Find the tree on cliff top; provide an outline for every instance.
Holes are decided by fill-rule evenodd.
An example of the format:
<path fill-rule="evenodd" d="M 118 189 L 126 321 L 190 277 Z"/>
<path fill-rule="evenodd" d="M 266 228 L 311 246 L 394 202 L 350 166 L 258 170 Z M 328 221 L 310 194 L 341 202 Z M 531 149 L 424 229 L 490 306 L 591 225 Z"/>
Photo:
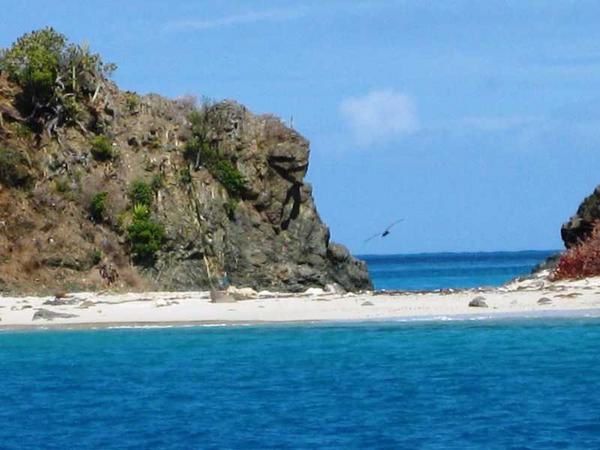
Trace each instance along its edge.
<path fill-rule="evenodd" d="M 87 46 L 69 43 L 66 37 L 50 27 L 24 34 L 10 48 L 0 50 L 0 71 L 6 74 L 10 80 L 18 84 L 24 90 L 18 101 L 21 112 L 27 115 L 30 121 L 44 126 L 48 132 L 53 133 L 61 125 L 68 121 L 77 122 L 77 116 L 81 103 L 94 102 L 98 97 L 108 78 L 117 67 L 113 64 L 104 63 L 99 55 L 91 52 Z"/>

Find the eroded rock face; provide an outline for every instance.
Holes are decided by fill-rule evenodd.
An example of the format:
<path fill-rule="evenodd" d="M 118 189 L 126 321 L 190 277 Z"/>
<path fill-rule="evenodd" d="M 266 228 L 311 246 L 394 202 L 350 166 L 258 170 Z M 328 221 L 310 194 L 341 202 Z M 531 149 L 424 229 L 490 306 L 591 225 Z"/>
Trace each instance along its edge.
<path fill-rule="evenodd" d="M 226 274 L 232 284 L 260 289 L 299 291 L 311 286 L 323 287 L 333 282 L 348 290 L 369 289 L 371 285 L 365 264 L 353 258 L 344 247 L 330 242 L 329 231 L 318 215 L 312 196 L 312 187 L 303 181 L 308 168 L 309 145 L 307 140 L 272 116 L 255 116 L 238 103 L 226 102 L 215 106 L 214 115 L 220 118 L 221 125 L 213 138 L 218 141 L 223 156 L 236 161 L 236 166 L 246 180 L 246 189 L 231 218 L 227 217 L 221 204 L 226 201 L 226 194 L 200 178 L 208 175 L 201 170 L 194 173 L 189 199 L 170 203 L 175 206 L 186 202 L 196 206 L 198 214 L 195 218 L 190 210 L 187 217 L 173 211 L 165 211 L 164 220 L 171 228 L 182 229 L 187 228 L 189 232 L 176 238 L 174 243 L 177 247 L 187 249 L 187 255 L 169 253 L 160 258 L 158 263 L 165 288 L 206 284 L 208 272 L 214 278 L 220 278 Z M 189 226 L 200 216 L 198 227 Z M 190 254 L 202 259 L 189 259 Z"/>
<path fill-rule="evenodd" d="M 579 242 L 586 239 L 592 230 L 594 222 L 600 219 L 600 186 L 598 186 L 590 196 L 586 197 L 579 207 L 576 214 L 570 218 L 568 222 L 564 224 L 561 229 L 561 237 L 566 247 L 569 248 L 575 245 Z"/>
<path fill-rule="evenodd" d="M 297 291 L 334 284 L 351 291 L 372 288 L 365 263 L 354 259 L 343 246 L 330 242 L 329 230 L 319 217 L 312 195 L 312 188 L 304 179 L 309 165 L 309 143 L 305 138 L 273 116 L 257 116 L 236 102 L 226 101 L 210 106 L 205 134 L 219 159 L 228 161 L 244 178 L 244 186 L 240 194 L 233 197 L 224 184 L 200 159 L 192 163 L 184 156 L 186 144 L 192 137 L 189 115 L 194 105 L 190 100 L 169 100 L 156 95 L 139 96 L 121 91 L 111 83 L 107 88 L 107 105 L 81 118 L 88 131 L 66 126 L 60 130 L 60 141 L 46 136 L 24 136 L 17 118 L 2 110 L 4 125 L 0 124 L 0 146 L 17 151 L 27 162 L 27 174 L 32 180 L 30 191 L 0 184 L 0 277 L 10 289 L 26 292 L 60 289 L 67 285 L 79 290 L 103 289 L 106 284 L 97 272 L 101 264 L 114 265 L 120 275 L 118 288 L 131 289 L 202 290 L 216 288 L 225 278 L 233 286 L 286 291 Z M 127 224 L 133 210 L 128 190 L 136 179 L 155 184 L 151 215 L 164 226 L 166 240 L 152 265 L 144 267 L 133 264 L 127 240 Z M 96 161 L 90 153 L 90 139 L 101 134 L 109 140 L 117 156 L 110 161 Z M 90 200 L 100 192 L 106 192 L 106 208 L 101 222 L 90 220 Z M 13 107 L 15 94 L 9 81 L 0 79 L 0 104 Z"/>

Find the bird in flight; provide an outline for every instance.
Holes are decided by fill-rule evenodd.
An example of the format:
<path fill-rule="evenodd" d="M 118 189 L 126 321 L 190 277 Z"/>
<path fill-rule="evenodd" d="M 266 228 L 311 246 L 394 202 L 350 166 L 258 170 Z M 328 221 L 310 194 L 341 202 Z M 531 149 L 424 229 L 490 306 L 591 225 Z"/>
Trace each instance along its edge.
<path fill-rule="evenodd" d="M 364 243 L 368 242 L 377 237 L 379 237 L 383 238 L 390 234 L 390 231 L 392 227 L 399 223 L 403 221 L 405 219 L 399 219 L 388 226 L 383 232 L 379 232 L 370 237 L 364 241 Z"/>

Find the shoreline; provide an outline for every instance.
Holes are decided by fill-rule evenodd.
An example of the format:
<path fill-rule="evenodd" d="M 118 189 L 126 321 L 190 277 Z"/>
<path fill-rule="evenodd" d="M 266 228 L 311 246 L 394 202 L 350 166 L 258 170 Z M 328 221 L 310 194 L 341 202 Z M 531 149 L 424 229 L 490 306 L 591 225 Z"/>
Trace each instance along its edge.
<path fill-rule="evenodd" d="M 60 298 L 50 297 L 0 297 L 0 331 L 11 330 L 129 328 L 212 326 L 243 326 L 281 324 L 323 324 L 473 320 L 542 318 L 557 317 L 600 317 L 600 277 L 571 281 L 553 282 L 541 277 L 515 281 L 499 288 L 430 292 L 373 292 L 340 294 L 313 288 L 299 294 L 264 292 L 231 288 L 228 298 L 222 302 L 211 303 L 209 292 L 148 292 L 119 294 L 105 293 L 74 293 Z M 472 302 L 481 303 L 479 307 L 469 306 Z"/>
<path fill-rule="evenodd" d="M 418 324 L 458 322 L 489 322 L 533 321 L 542 319 L 559 320 L 582 319 L 600 319 L 600 308 L 593 309 L 582 309 L 550 311 L 546 310 L 534 312 L 530 314 L 516 313 L 498 313 L 485 315 L 476 313 L 451 316 L 407 316 L 389 317 L 384 319 L 322 320 L 258 321 L 221 321 L 127 322 L 100 322 L 78 323 L 54 323 L 19 325 L 0 325 L 0 336 L 5 332 L 49 331 L 108 330 L 131 329 L 160 329 L 183 328 L 233 328 L 260 327 L 264 326 L 275 327 L 306 326 L 358 326 L 367 325 Z"/>

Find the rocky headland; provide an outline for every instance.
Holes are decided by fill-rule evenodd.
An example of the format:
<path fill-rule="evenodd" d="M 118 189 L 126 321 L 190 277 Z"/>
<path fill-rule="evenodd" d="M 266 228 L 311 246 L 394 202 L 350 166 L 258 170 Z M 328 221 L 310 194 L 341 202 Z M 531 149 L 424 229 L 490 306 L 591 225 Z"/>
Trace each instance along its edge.
<path fill-rule="evenodd" d="M 0 55 L 0 291 L 27 293 L 66 291 L 96 291 L 108 287 L 125 290 L 202 290 L 225 284 L 292 292 L 332 285 L 351 292 L 372 287 L 365 263 L 353 258 L 345 247 L 330 241 L 330 231 L 320 218 L 312 196 L 312 187 L 305 179 L 309 164 L 309 142 L 295 130 L 271 115 L 256 115 L 234 101 L 197 103 L 193 97 L 171 100 L 154 94 L 144 95 L 122 91 L 112 82 L 99 56 L 73 45 L 49 29 L 27 35 Z M 31 39 L 62 59 L 48 70 L 52 75 L 41 95 L 31 83 L 43 78 L 21 73 L 18 58 L 31 47 Z M 73 59 L 77 51 L 84 52 L 80 59 Z"/>

